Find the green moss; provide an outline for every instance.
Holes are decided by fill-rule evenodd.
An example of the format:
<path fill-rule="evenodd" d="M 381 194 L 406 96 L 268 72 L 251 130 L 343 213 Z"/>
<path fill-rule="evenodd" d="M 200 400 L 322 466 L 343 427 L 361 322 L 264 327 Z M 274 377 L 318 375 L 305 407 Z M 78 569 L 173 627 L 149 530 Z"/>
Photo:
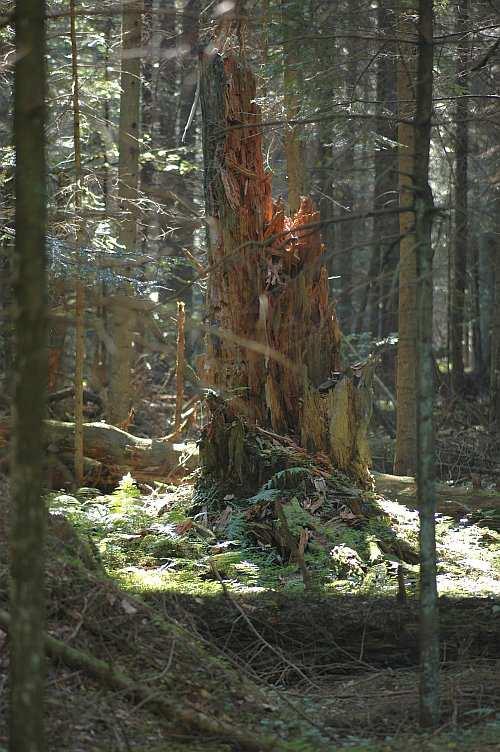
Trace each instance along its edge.
<path fill-rule="evenodd" d="M 114 575 L 124 589 L 137 593 L 158 592 L 183 594 L 204 597 L 220 596 L 221 590 L 219 582 L 215 580 L 205 579 L 187 566 L 178 572 L 155 569 L 150 570 L 116 571 Z"/>
<path fill-rule="evenodd" d="M 283 510 L 289 530 L 292 534 L 296 535 L 300 534 L 301 530 L 306 527 L 314 529 L 317 522 L 315 518 L 306 510 L 300 505 L 298 498 L 294 495 L 288 503 L 283 506 Z"/>

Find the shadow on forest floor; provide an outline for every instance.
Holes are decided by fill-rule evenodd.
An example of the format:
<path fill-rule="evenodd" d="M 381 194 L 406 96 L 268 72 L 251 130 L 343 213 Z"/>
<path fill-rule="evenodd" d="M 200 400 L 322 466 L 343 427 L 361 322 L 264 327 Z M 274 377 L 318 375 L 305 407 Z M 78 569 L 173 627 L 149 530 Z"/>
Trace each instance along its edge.
<path fill-rule="evenodd" d="M 168 525 L 184 525 L 188 487 L 167 491 L 178 499 L 176 523 L 174 506 L 157 530 L 141 505 L 141 498 L 132 483 L 117 493 L 109 498 L 86 493 L 53 497 L 51 503 L 58 511 L 50 525 L 47 586 L 49 635 L 82 652 L 104 660 L 150 690 L 151 701 L 161 693 L 210 718 L 220 718 L 252 735 L 265 734 L 282 741 L 275 749 L 307 751 L 338 748 L 383 752 L 453 749 L 466 752 L 499 749 L 500 723 L 496 714 L 500 697 L 499 601 L 489 592 L 467 593 L 468 574 L 460 557 L 452 560 L 465 578 L 465 587 L 455 596 L 441 598 L 442 724 L 438 731 L 427 735 L 418 731 L 418 605 L 409 569 L 407 602 L 397 602 L 395 580 L 390 572 L 368 581 L 347 575 L 340 586 L 305 595 L 296 565 L 279 566 L 272 581 L 266 562 L 256 572 L 257 563 L 230 557 L 217 580 L 203 561 L 214 542 L 192 528 L 181 538 L 168 535 Z M 138 702 L 123 692 L 110 691 L 83 670 L 50 661 L 48 691 L 48 733 L 50 750 L 164 752 L 173 750 L 223 752 L 242 748 L 222 738 L 209 738 L 155 712 L 150 701 Z M 471 560 L 484 550 L 487 564 L 497 557 L 496 543 L 478 531 Z M 0 529 L 0 608 L 6 604 L 6 533 Z M 0 701 L 0 751 L 5 741 L 6 692 Z M 6 688 L 6 650 L 0 651 L 0 675 Z M 107 505 L 115 518 L 105 523 L 97 510 Z M 173 578 L 168 566 L 177 555 L 183 564 Z M 453 521 L 444 526 L 455 534 L 462 529 Z M 60 515 L 63 506 L 75 529 Z M 452 559 L 444 558 L 443 567 L 450 571 Z M 7 636 L 0 630 L 1 645 Z"/>

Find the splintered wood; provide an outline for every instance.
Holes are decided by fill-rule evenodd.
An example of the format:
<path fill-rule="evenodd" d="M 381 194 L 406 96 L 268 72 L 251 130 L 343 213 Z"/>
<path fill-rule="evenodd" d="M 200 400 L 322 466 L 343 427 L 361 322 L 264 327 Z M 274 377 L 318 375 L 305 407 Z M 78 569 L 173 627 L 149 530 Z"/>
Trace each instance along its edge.
<path fill-rule="evenodd" d="M 316 389 L 319 385 L 340 369 L 340 331 L 333 304 L 329 300 L 328 275 L 324 260 L 325 249 L 318 230 L 319 214 L 309 198 L 302 198 L 299 210 L 292 216 L 287 216 L 282 200 L 273 201 L 271 193 L 271 175 L 264 169 L 259 109 L 255 103 L 256 89 L 255 78 L 245 64 L 232 53 L 206 55 L 201 64 L 201 86 L 209 274 L 207 297 L 208 332 L 205 355 L 200 365 L 202 380 L 219 391 L 247 419 L 279 432 L 295 434 L 310 451 L 323 451 L 334 457 L 338 467 L 351 471 L 361 480 L 368 482 L 366 449 L 359 412 L 357 388 L 349 376 L 345 376 L 353 389 L 343 387 L 341 403 L 346 409 L 341 419 L 336 397 L 323 398 Z M 332 429 L 332 409 L 336 416 L 337 429 Z M 349 436 L 336 435 L 347 431 Z"/>

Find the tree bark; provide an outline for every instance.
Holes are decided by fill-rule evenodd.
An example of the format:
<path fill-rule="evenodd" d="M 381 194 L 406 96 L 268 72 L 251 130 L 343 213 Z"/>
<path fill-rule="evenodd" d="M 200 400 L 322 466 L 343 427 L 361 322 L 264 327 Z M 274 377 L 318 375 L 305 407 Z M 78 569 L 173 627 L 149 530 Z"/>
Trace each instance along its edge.
<path fill-rule="evenodd" d="M 287 120 L 293 120 L 299 117 L 300 111 L 300 100 L 298 88 L 298 81 L 300 62 L 297 53 L 297 36 L 302 32 L 304 25 L 304 19 L 301 0 L 297 3 L 291 3 L 287 0 L 282 0 L 282 21 L 283 35 L 285 42 L 283 53 L 284 108 Z M 287 173 L 288 207 L 289 211 L 292 215 L 299 210 L 301 197 L 304 193 L 304 169 L 302 147 L 300 135 L 300 126 L 286 123 L 285 127 L 284 140 Z"/>
<path fill-rule="evenodd" d="M 118 176 L 121 221 L 119 231 L 119 241 L 126 250 L 135 250 L 137 241 L 139 166 L 139 136 L 141 73 L 140 51 L 142 40 L 142 0 L 134 0 L 134 3 L 124 3 L 122 21 L 122 49 Z M 110 317 L 113 332 L 114 350 L 111 359 L 108 412 L 112 423 L 122 423 L 127 419 L 132 402 L 131 375 L 133 359 L 132 341 L 135 322 L 135 316 L 132 308 L 126 305 L 126 299 L 130 292 L 129 286 L 124 284 L 119 294 L 115 295 Z"/>
<path fill-rule="evenodd" d="M 453 269 L 451 299 L 451 357 L 452 363 L 451 380 L 453 392 L 460 395 L 464 387 L 464 357 L 463 348 L 465 317 L 465 299 L 467 268 L 468 230 L 468 125 L 467 121 L 468 111 L 468 101 L 466 97 L 468 90 L 468 58 L 469 43 L 465 33 L 469 16 L 469 0 L 458 0 L 457 11 L 457 32 L 464 35 L 458 46 L 457 84 L 460 88 L 460 95 L 457 100 L 456 111 L 455 156 L 455 227 L 453 253 Z"/>
<path fill-rule="evenodd" d="M 77 246 L 78 262 L 77 277 L 75 281 L 75 356 L 74 389 L 75 444 L 74 467 L 76 488 L 83 484 L 84 463 L 83 424 L 84 363 L 85 353 L 85 292 L 83 284 L 80 278 L 80 250 Z M 81 158 L 80 119 L 78 62 L 76 26 L 76 11 L 75 0 L 70 0 L 70 25 L 72 69 L 73 135 L 74 148 L 75 182 L 74 205 L 77 216 L 81 209 L 81 181 L 82 177 Z M 80 229 L 77 233 L 77 245 L 81 241 L 82 234 Z M 75 218 L 79 222 L 80 216 Z"/>
<path fill-rule="evenodd" d="M 320 212 L 320 219 L 327 222 L 334 219 L 335 211 L 335 193 L 334 182 L 337 178 L 338 164 L 337 155 L 332 142 L 332 123 L 325 119 L 319 123 L 317 136 L 318 142 L 317 163 L 314 172 L 318 182 L 318 195 L 317 202 Z M 340 293 L 340 265 L 341 261 L 335 241 L 338 236 L 334 222 L 326 223 L 322 235 L 327 251 L 327 267 L 331 279 L 329 289 L 337 300 Z M 318 47 L 318 65 L 323 70 L 333 71 L 336 62 L 340 57 L 339 44 L 326 42 Z M 318 94 L 325 101 L 333 100 L 338 89 L 338 82 L 332 74 L 320 80 Z M 326 23 L 329 18 L 329 11 L 327 7 L 319 19 L 319 23 Z"/>
<path fill-rule="evenodd" d="M 353 330 L 354 318 L 354 288 L 353 263 L 355 235 L 353 222 L 349 221 L 340 224 L 338 232 L 339 249 L 336 255 L 336 272 L 340 277 L 340 286 L 341 290 L 337 307 L 337 313 L 342 329 L 349 333 Z M 341 215 L 352 215 L 355 210 L 356 195 L 355 188 L 356 147 L 357 137 L 355 124 L 351 121 L 349 131 L 345 134 L 344 143 L 340 158 L 337 163 L 337 173 L 339 177 L 340 189 L 337 194 L 337 200 L 341 207 Z M 353 101 L 355 96 L 359 55 L 359 40 L 349 39 L 344 54 L 346 70 L 346 99 Z M 359 0 L 353 0 L 349 4 L 349 18 L 354 19 L 359 8 Z"/>
<path fill-rule="evenodd" d="M 380 139 L 375 156 L 374 210 L 396 208 L 398 200 L 398 178 L 397 127 L 395 122 L 397 115 L 397 87 L 396 48 L 394 43 L 387 42 L 377 57 L 377 96 L 378 108 L 377 133 Z M 372 317 L 372 336 L 386 337 L 397 331 L 398 289 L 395 279 L 397 273 L 399 254 L 399 222 L 397 212 L 393 215 L 385 217 L 375 216 L 373 224 L 374 248 L 378 258 L 375 283 L 373 285 L 372 308 L 375 302 L 378 309 L 378 318 Z M 379 32 L 391 37 L 395 31 L 394 8 L 394 0 L 379 0 L 377 7 L 377 21 Z"/>
<path fill-rule="evenodd" d="M 188 0 L 184 3 L 179 37 L 176 23 L 175 0 L 168 0 L 167 6 L 172 11 L 161 18 L 162 54 L 158 78 L 159 139 L 163 149 L 178 149 L 185 163 L 195 163 L 197 97 L 198 47 L 200 0 Z M 159 174 L 160 201 L 166 206 L 166 212 L 159 219 L 161 230 L 169 239 L 167 246 L 162 249 L 167 258 L 167 269 L 166 290 L 160 292 L 160 301 L 174 305 L 176 299 L 185 302 L 188 313 L 193 308 L 193 282 L 195 275 L 192 263 L 186 258 L 185 251 L 193 249 L 193 234 L 197 213 L 193 206 L 192 198 L 198 190 L 196 183 L 199 174 L 195 171 L 181 175 L 172 172 Z M 171 233 L 172 216 L 175 216 L 176 231 Z M 193 122 L 190 122 L 191 111 L 194 106 Z"/>
<path fill-rule="evenodd" d="M 18 0 L 15 6 L 16 49 L 14 111 L 14 134 L 16 155 L 15 262 L 15 375 L 13 417 L 14 432 L 12 454 L 12 522 L 10 531 L 12 628 L 10 642 L 10 748 L 19 752 L 43 752 L 45 745 L 43 718 L 44 712 L 44 547 L 46 523 L 46 508 L 43 500 L 44 464 L 43 424 L 48 366 L 47 351 L 47 305 L 45 239 L 46 225 L 45 104 L 46 86 L 45 47 L 45 23 L 46 9 L 44 0 Z"/>
<path fill-rule="evenodd" d="M 497 194 L 495 205 L 496 207 L 496 241 L 494 249 L 494 299 L 491 332 L 490 379 L 490 421 L 491 427 L 499 437 L 500 433 L 500 194 Z"/>
<path fill-rule="evenodd" d="M 193 445 L 190 452 L 185 445 L 172 443 L 165 439 L 148 439 L 136 437 L 116 427 L 100 422 L 85 423 L 83 427 L 86 457 L 96 462 L 89 463 L 88 470 L 92 472 L 96 487 L 113 487 L 129 471 L 138 481 L 163 480 L 171 474 L 194 469 L 197 465 L 197 454 Z M 47 420 L 44 424 L 44 443 L 51 458 L 64 461 L 67 457 L 71 466 L 70 456 L 74 449 L 75 423 Z M 5 446 L 12 436 L 12 429 L 9 421 L 1 421 L 0 426 L 0 442 Z M 57 462 L 52 462 L 54 473 L 59 478 Z M 52 484 L 58 488 L 55 476 Z"/>
<path fill-rule="evenodd" d="M 470 267 L 471 289 L 472 338 L 473 368 L 475 376 L 483 386 L 485 382 L 485 364 L 483 355 L 481 317 L 481 291 L 479 238 L 473 237 L 470 246 Z"/>
<path fill-rule="evenodd" d="M 414 125 L 408 122 L 400 122 L 398 129 L 399 153 L 399 200 L 400 208 L 408 208 L 408 212 L 400 212 L 399 317 L 399 338 L 397 360 L 397 415 L 394 472 L 401 475 L 414 475 L 416 468 L 416 387 L 415 379 L 416 367 L 416 270 L 414 225 L 416 216 L 413 211 L 414 199 L 415 136 Z M 398 64 L 398 106 L 400 118 L 410 119 L 414 114 L 415 106 L 415 45 L 401 42 Z M 414 25 L 406 12 L 400 9 L 399 27 L 402 38 L 411 38 L 415 32 Z"/>
<path fill-rule="evenodd" d="M 295 434 L 308 450 L 327 452 L 339 467 L 345 468 L 363 483 L 369 483 L 366 438 L 365 382 L 352 373 L 340 374 L 329 395 L 323 398 L 316 388 L 340 368 L 340 332 L 333 307 L 328 298 L 328 273 L 323 261 L 324 248 L 318 230 L 307 226 L 318 221 L 319 215 L 309 199 L 302 199 L 300 210 L 291 217 L 286 216 L 281 201 L 272 202 L 270 180 L 264 172 L 259 124 L 260 114 L 255 104 L 255 81 L 251 73 L 233 53 L 204 57 L 201 78 L 205 173 L 205 190 L 210 272 L 207 299 L 209 330 L 206 355 L 202 364 L 203 379 L 231 399 L 232 407 L 251 421 L 270 426 L 277 432 Z"/>
<path fill-rule="evenodd" d="M 141 95 L 141 128 L 143 143 L 148 151 L 153 145 L 153 100 L 153 48 L 154 42 L 153 9 L 153 0 L 143 0 L 142 47 L 145 53 L 142 63 Z M 154 172 L 154 165 L 152 160 L 148 160 L 143 163 L 140 172 L 140 188 L 145 197 L 150 198 L 153 186 Z M 143 250 L 147 249 L 150 230 L 154 224 L 154 212 L 147 212 L 147 216 L 143 216 L 142 227 L 142 242 Z"/>
<path fill-rule="evenodd" d="M 265 221 L 272 215 L 270 181 L 264 171 L 261 153 L 261 136 L 258 130 L 258 112 L 254 102 L 255 86 L 248 74 L 234 58 L 223 59 L 219 54 L 203 58 L 201 73 L 201 102 L 203 119 L 204 183 L 207 223 L 208 258 L 210 270 L 210 284 L 207 296 L 207 320 L 216 330 L 209 335 L 203 375 L 207 382 L 237 397 L 252 419 L 264 420 L 265 367 L 260 353 L 221 336 L 222 332 L 232 332 L 249 341 L 254 341 L 259 315 L 260 278 L 254 250 L 263 241 Z M 247 127 L 225 133 L 229 122 Z"/>
<path fill-rule="evenodd" d="M 177 345 L 176 368 L 176 398 L 175 413 L 174 430 L 179 431 L 181 424 L 182 410 L 184 399 L 184 387 L 186 358 L 185 355 L 185 327 L 186 319 L 184 302 L 177 302 Z"/>
<path fill-rule="evenodd" d="M 432 243 L 433 199 L 429 181 L 429 160 L 433 91 L 433 0 L 419 0 L 418 42 L 419 46 L 416 95 L 415 136 L 415 198 L 417 266 L 417 489 L 420 523 L 420 721 L 422 726 L 433 727 L 437 725 L 440 715 L 439 669 L 439 627 L 436 567 L 435 515 L 436 509 L 433 412 L 434 402 L 434 363 L 432 343 L 433 331 L 433 250 Z"/>

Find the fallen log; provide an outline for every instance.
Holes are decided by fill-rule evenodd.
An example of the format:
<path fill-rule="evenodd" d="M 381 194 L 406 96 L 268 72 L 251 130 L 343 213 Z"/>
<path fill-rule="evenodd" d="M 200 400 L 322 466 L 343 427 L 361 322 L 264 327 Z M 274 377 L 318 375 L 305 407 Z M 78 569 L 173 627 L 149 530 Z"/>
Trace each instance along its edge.
<path fill-rule="evenodd" d="M 85 483 L 97 487 L 108 488 L 115 485 L 128 471 L 139 481 L 167 480 L 194 470 L 198 463 L 197 448 L 194 443 L 173 443 L 164 439 L 153 439 L 136 437 L 120 429 L 102 422 L 84 423 L 84 453 L 87 460 L 85 464 Z M 67 484 L 71 476 L 68 476 L 74 445 L 74 423 L 48 420 L 44 423 L 49 469 L 49 485 L 58 488 Z M 9 442 L 11 430 L 10 421 L 1 421 L 0 426 L 0 448 Z M 70 462 L 66 466 L 66 459 Z"/>
<path fill-rule="evenodd" d="M 496 490 L 478 489 L 463 487 L 453 487 L 443 483 L 436 483 L 437 511 L 453 517 L 461 516 L 482 508 L 497 508 L 500 504 L 500 492 Z M 373 472 L 376 492 L 390 498 L 411 508 L 417 508 L 417 489 L 415 477 L 409 476 L 399 476 L 383 473 Z"/>

